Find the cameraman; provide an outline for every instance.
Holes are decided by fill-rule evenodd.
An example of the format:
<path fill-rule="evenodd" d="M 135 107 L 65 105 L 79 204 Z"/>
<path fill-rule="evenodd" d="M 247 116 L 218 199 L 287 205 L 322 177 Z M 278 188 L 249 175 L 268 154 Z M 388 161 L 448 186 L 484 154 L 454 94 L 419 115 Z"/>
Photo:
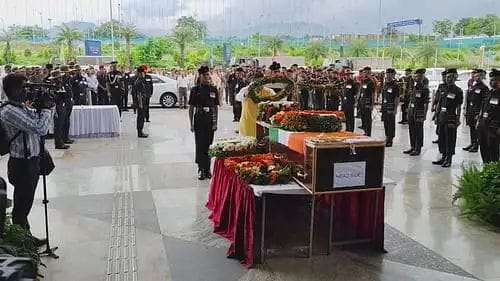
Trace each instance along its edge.
<path fill-rule="evenodd" d="M 41 109 L 38 114 L 31 106 L 31 103 L 26 100 L 27 95 L 24 86 L 27 77 L 17 74 L 10 74 L 3 79 L 3 87 L 8 99 L 8 104 L 0 109 L 0 115 L 7 137 L 11 140 L 10 149 L 10 157 L 8 163 L 8 177 L 9 181 L 14 187 L 14 195 L 12 217 L 12 222 L 29 231 L 28 215 L 32 207 L 36 188 L 39 180 L 40 169 L 39 156 L 41 148 L 41 137 L 47 133 L 51 116 L 51 112 L 49 108 L 48 102 L 44 101 L 41 105 Z M 47 240 L 38 240 L 38 246 L 43 245 Z"/>

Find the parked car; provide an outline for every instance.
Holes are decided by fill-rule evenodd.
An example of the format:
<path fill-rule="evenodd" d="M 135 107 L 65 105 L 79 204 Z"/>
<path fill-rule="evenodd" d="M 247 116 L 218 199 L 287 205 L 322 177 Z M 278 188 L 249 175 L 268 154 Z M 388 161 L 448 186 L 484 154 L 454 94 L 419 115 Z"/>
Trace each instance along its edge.
<path fill-rule="evenodd" d="M 168 77 L 155 74 L 149 74 L 152 78 L 153 86 L 153 94 L 150 101 L 151 106 L 159 105 L 165 108 L 171 108 L 175 107 L 178 102 L 179 98 L 178 90 L 177 85 L 177 81 L 173 79 Z M 130 100 L 130 104 L 132 100 L 130 97 L 129 102 Z"/>

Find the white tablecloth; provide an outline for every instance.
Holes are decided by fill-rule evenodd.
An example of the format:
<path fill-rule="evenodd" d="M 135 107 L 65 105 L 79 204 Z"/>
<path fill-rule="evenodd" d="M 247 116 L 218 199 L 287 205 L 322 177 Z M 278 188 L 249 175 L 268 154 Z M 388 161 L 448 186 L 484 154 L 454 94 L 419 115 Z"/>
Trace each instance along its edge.
<path fill-rule="evenodd" d="M 308 194 L 308 193 L 305 189 L 294 182 L 290 182 L 289 184 L 271 185 L 253 185 L 255 184 L 250 185 L 254 192 L 254 196 L 261 197 L 263 193 L 280 194 L 297 195 L 301 195 Z"/>
<path fill-rule="evenodd" d="M 69 135 L 76 138 L 88 138 L 111 137 L 119 136 L 120 132 L 120 118 L 118 108 L 114 105 L 95 105 L 93 106 L 74 106 L 70 118 L 70 130 Z"/>

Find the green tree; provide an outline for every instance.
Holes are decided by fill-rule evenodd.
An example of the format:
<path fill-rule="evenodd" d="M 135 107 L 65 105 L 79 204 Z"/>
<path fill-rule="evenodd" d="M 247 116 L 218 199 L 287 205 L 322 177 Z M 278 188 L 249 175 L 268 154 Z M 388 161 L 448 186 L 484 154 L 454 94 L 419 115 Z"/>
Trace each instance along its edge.
<path fill-rule="evenodd" d="M 135 47 L 132 53 L 132 55 L 136 64 L 146 64 L 150 66 L 156 67 L 160 67 L 160 62 L 165 55 L 175 56 L 175 42 L 166 38 L 155 37 L 149 39 L 142 45 Z"/>
<path fill-rule="evenodd" d="M 121 37 L 120 36 L 120 31 L 123 27 L 123 26 L 120 22 L 116 20 L 111 20 L 113 21 L 108 21 L 103 23 L 97 27 L 95 31 L 95 35 L 97 38 L 104 39 L 111 39 L 111 27 L 113 27 L 113 34 L 115 38 Z"/>
<path fill-rule="evenodd" d="M 14 25 L 9 27 L 9 28 L 14 34 L 17 39 L 22 40 L 32 40 L 35 38 L 42 38 L 47 36 L 48 32 L 44 29 L 36 25 L 34 26 L 22 26 Z"/>
<path fill-rule="evenodd" d="M 362 39 L 355 39 L 351 44 L 348 50 L 348 54 L 349 52 L 350 56 L 357 57 L 363 57 L 368 56 L 368 43 L 366 40 Z"/>
<path fill-rule="evenodd" d="M 119 31 L 119 33 L 120 37 L 124 39 L 125 43 L 126 50 L 125 51 L 125 56 L 126 66 L 130 69 L 132 66 L 131 48 L 131 44 L 132 40 L 138 37 L 139 35 L 135 26 L 133 25 L 123 25 Z"/>
<path fill-rule="evenodd" d="M 69 60 L 74 60 L 76 57 L 74 47 L 75 49 L 74 43 L 78 41 L 82 40 L 83 35 L 78 30 L 70 28 L 70 27 L 65 24 L 61 24 L 63 25 L 59 27 L 59 31 L 57 35 L 56 41 L 60 43 L 65 45 L 67 49 L 67 53 L 66 60 L 71 61 Z"/>
<path fill-rule="evenodd" d="M 280 51 L 283 45 L 283 39 L 282 41 L 279 37 L 273 36 L 266 36 L 265 39 L 266 47 L 272 51 L 272 56 L 276 56 L 279 55 L 279 51 Z"/>
<path fill-rule="evenodd" d="M 453 22 L 452 21 L 448 19 L 443 19 L 445 20 L 435 20 L 433 23 L 433 31 L 436 35 L 437 34 L 442 37 L 447 37 L 451 35 L 453 26 Z"/>
<path fill-rule="evenodd" d="M 305 52 L 306 58 L 310 65 L 315 66 L 321 66 L 323 63 L 324 58 L 328 55 L 328 50 L 322 42 L 312 42 L 308 44 L 309 45 L 305 48 Z"/>
<path fill-rule="evenodd" d="M 437 43 L 433 41 L 426 41 L 428 42 L 424 42 L 419 45 L 416 54 L 416 58 L 420 59 L 423 63 L 424 67 L 428 67 L 430 66 L 430 62 L 433 57 L 435 57 L 437 48 Z"/>
<path fill-rule="evenodd" d="M 172 36 L 174 40 L 177 44 L 179 49 L 179 60 L 178 64 L 183 69 L 186 61 L 186 48 L 191 44 L 198 41 L 202 40 L 206 36 L 207 32 L 207 28 L 205 24 L 196 20 L 195 18 L 191 17 L 184 17 L 179 18 L 178 20 Z"/>
<path fill-rule="evenodd" d="M 12 42 L 14 41 L 15 35 L 12 31 L 6 31 L 4 30 L 2 34 L 0 36 L 0 42 L 4 42 L 5 46 L 2 55 L 3 63 L 5 64 L 9 64 L 14 62 L 14 55 L 12 49 Z"/>
<path fill-rule="evenodd" d="M 481 33 L 490 36 L 496 35 L 496 34 L 500 33 L 500 18 L 499 16 L 490 14 L 491 15 L 487 15 L 481 19 Z"/>

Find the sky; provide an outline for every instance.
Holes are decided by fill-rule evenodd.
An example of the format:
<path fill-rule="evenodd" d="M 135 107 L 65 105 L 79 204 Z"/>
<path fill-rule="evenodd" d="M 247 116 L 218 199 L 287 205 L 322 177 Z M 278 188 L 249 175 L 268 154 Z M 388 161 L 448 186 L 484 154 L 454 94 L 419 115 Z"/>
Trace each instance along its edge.
<path fill-rule="evenodd" d="M 228 34 L 236 30 L 266 24 L 296 22 L 307 22 L 324 25 L 333 33 L 354 33 L 369 34 L 377 33 L 386 23 L 405 19 L 422 18 L 424 23 L 424 32 L 431 32 L 433 20 L 445 18 L 456 19 L 464 17 L 492 14 L 500 15 L 500 0 L 331 0 L 112 0 L 114 19 L 120 19 L 125 22 L 132 22 L 141 29 L 169 29 L 175 24 L 175 20 L 181 16 L 194 16 L 208 24 L 209 31 Z M 0 28 L 14 24 L 42 25 L 47 27 L 74 20 L 100 23 L 109 20 L 110 5 L 108 0 L 0 0 Z M 407 32 L 416 32 L 418 27 L 406 27 Z M 381 4 L 381 20 L 379 24 L 379 4 Z"/>

